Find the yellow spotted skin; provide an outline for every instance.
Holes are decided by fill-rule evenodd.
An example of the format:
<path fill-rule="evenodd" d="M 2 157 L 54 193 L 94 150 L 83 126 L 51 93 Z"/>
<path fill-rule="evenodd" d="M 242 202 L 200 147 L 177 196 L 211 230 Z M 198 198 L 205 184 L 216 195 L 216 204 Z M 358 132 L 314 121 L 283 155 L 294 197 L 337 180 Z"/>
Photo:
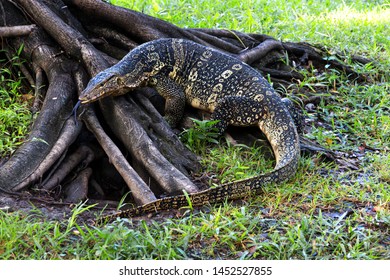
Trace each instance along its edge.
<path fill-rule="evenodd" d="M 197 193 L 164 198 L 139 207 L 109 216 L 103 219 L 111 220 L 117 217 L 128 217 L 173 208 L 177 208 L 188 205 L 189 198 L 193 206 L 218 202 L 228 199 L 236 199 L 261 190 L 262 186 L 269 183 L 277 184 L 292 177 L 296 171 L 300 152 L 298 132 L 294 121 L 299 122 L 299 117 L 293 118 L 290 113 L 289 103 L 281 99 L 262 75 L 255 69 L 235 58 L 218 51 L 190 41 L 178 39 L 160 39 L 142 45 L 134 49 L 117 64 L 100 73 L 92 79 L 80 97 L 80 103 L 89 103 L 106 96 L 124 94 L 130 90 L 145 86 L 152 86 L 166 99 L 165 118 L 172 126 L 177 125 L 183 115 L 186 105 L 211 112 L 213 119 L 219 120 L 216 126 L 221 134 L 228 125 L 245 126 L 257 125 L 266 136 L 272 147 L 276 161 L 275 167 L 271 172 L 247 179 L 226 184 Z"/>

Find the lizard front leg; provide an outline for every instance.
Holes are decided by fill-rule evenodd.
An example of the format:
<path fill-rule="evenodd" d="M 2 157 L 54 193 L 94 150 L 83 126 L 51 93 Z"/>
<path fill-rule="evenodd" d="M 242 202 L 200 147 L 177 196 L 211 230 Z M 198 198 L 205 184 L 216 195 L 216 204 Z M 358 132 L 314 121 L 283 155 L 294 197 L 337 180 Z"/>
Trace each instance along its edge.
<path fill-rule="evenodd" d="M 152 79 L 150 85 L 154 87 L 157 91 L 165 100 L 165 114 L 164 118 L 168 123 L 172 127 L 176 127 L 182 118 L 184 114 L 185 103 L 185 94 L 182 88 L 176 83 L 171 79 L 164 76 L 159 76 Z"/>

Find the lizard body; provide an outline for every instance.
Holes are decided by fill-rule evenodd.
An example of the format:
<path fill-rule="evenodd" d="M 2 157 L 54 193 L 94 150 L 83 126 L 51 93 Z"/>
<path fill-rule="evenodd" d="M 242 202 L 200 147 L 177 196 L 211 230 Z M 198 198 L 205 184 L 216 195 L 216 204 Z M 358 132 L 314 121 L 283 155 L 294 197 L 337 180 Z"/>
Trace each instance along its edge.
<path fill-rule="evenodd" d="M 212 203 L 222 201 L 226 199 L 236 199 L 261 189 L 264 184 L 271 183 L 277 184 L 290 178 L 296 171 L 300 152 L 299 145 L 299 139 L 296 126 L 288 108 L 289 104 L 276 93 L 271 86 L 259 72 L 248 65 L 233 57 L 218 51 L 193 42 L 179 39 L 161 39 L 146 43 L 134 49 L 119 62 L 113 66 L 97 74 L 89 83 L 78 99 L 83 104 L 89 103 L 104 97 L 124 94 L 131 90 L 146 86 L 154 87 L 166 100 L 165 118 L 171 126 L 175 126 L 182 117 L 186 104 L 212 113 L 212 118 L 220 121 L 215 125 L 221 134 L 228 125 L 248 126 L 257 125 L 266 136 L 272 147 L 276 161 L 274 169 L 268 173 L 251 178 L 233 182 L 192 194 L 163 198 L 141 206 L 112 215 L 108 219 L 115 217 L 128 217 L 188 205 L 189 198 L 193 206 L 198 206 L 208 202 Z"/>

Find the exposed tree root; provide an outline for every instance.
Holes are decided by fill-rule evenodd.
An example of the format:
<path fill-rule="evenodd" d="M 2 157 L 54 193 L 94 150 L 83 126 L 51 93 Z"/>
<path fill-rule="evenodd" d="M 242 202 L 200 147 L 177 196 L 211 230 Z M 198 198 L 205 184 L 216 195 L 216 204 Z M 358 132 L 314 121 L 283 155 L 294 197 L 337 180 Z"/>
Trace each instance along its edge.
<path fill-rule="evenodd" d="M 181 190 L 185 190 L 188 192 L 196 192 L 198 189 L 189 179 L 180 172 L 163 156 L 155 146 L 142 127 L 134 117 L 135 107 L 131 102 L 120 102 L 126 100 L 123 98 L 117 98 L 117 102 L 115 102 L 111 99 L 106 99 L 103 103 L 102 108 L 106 118 L 110 121 L 109 125 L 112 124 L 110 127 L 114 133 L 121 141 L 132 155 L 134 157 L 141 162 L 146 170 L 161 186 L 167 193 L 177 193 Z M 160 117 L 160 122 L 163 120 Z"/>
<path fill-rule="evenodd" d="M 91 148 L 87 146 L 83 145 L 83 146 L 78 147 L 78 149 L 71 154 L 72 155 L 67 156 L 65 160 L 61 162 L 52 175 L 42 184 L 42 188 L 46 190 L 52 190 L 58 185 L 74 170 L 80 165 L 82 169 L 90 164 L 94 159 L 95 155 Z"/>
<path fill-rule="evenodd" d="M 284 47 L 283 46 L 281 42 L 273 39 L 267 39 L 260 44 L 255 47 L 254 48 L 243 51 L 238 55 L 238 58 L 247 63 L 250 64 L 264 57 L 271 51 L 276 51 L 280 50 Z"/>
<path fill-rule="evenodd" d="M 28 35 L 36 28 L 36 25 L 32 24 L 33 25 L 16 26 L 8 27 L 1 27 L 0 30 L 0 37 L 16 37 Z"/>
<path fill-rule="evenodd" d="M 62 131 L 56 142 L 51 150 L 44 159 L 34 171 L 26 178 L 20 183 L 13 188 L 16 191 L 21 190 L 33 183 L 39 181 L 48 170 L 53 167 L 53 163 L 57 161 L 61 156 L 65 154 L 70 145 L 74 142 L 77 136 L 80 132 L 82 127 L 74 124 L 73 120 L 68 119 L 65 123 Z"/>
<path fill-rule="evenodd" d="M 111 162 L 116 168 L 132 192 L 135 201 L 144 204 L 150 202 L 156 199 L 155 195 L 153 193 L 145 183 L 140 178 L 125 158 L 119 149 L 111 139 L 107 135 L 92 110 L 89 109 L 88 108 L 84 114 L 83 119 L 86 123 L 88 128 L 93 132 L 99 143 L 104 150 L 108 156 Z"/>

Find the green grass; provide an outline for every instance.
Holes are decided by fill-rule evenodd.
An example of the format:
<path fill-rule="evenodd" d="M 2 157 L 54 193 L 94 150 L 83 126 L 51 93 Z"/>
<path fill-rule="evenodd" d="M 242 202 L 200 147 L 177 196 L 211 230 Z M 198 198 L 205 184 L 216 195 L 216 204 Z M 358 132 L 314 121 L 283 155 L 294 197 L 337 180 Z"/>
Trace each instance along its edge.
<path fill-rule="evenodd" d="M 16 73 L 16 77 L 9 69 L 21 63 L 17 55 L 10 61 L 5 60 L 0 60 L 1 69 L 0 70 L 0 132 L 1 130 L 0 138 L 0 157 L 1 157 L 11 154 L 18 146 L 22 144 L 24 138 L 28 131 L 32 118 L 29 108 L 29 103 L 23 100 L 21 92 L 22 87 L 21 84 L 23 79 L 21 73 Z M 28 96 L 27 92 L 25 95 Z"/>
<path fill-rule="evenodd" d="M 388 71 L 390 64 L 390 6 L 388 1 L 304 1 L 294 0 L 246 1 L 228 0 L 204 1 L 154 0 L 140 1 L 111 1 L 159 17 L 184 27 L 213 27 L 268 34 L 283 40 L 304 41 L 327 46 L 330 50 L 364 55 L 374 59 L 377 66 L 353 66 L 358 70 L 368 72 L 375 79 L 374 83 L 359 85 L 338 72 L 330 72 L 317 77 L 309 73 L 299 86 L 306 91 L 314 84 L 322 84 L 324 99 L 315 112 L 306 114 L 307 119 L 318 121 L 305 134 L 328 148 L 349 152 L 351 160 L 359 162 L 359 170 L 344 169 L 335 163 L 322 161 L 320 157 L 302 156 L 299 165 L 299 171 L 289 182 L 275 186 L 267 186 L 263 194 L 246 199 L 242 202 L 208 206 L 198 210 L 186 212 L 182 217 L 144 222 L 122 220 L 97 228 L 75 223 L 74 219 L 62 222 L 44 222 L 39 218 L 21 213 L 6 214 L 0 211 L 0 259 L 189 259 L 389 259 L 390 193 L 390 120 L 389 75 L 378 78 L 379 71 Z M 202 157 L 205 172 L 216 175 L 209 184 L 244 178 L 271 168 L 272 163 L 260 148 L 236 147 L 225 143 L 215 144 L 214 135 L 207 129 L 207 123 L 200 122 L 197 129 L 187 132 L 183 140 Z M 73 218 L 77 217 L 82 208 L 76 208 Z M 287 94 L 293 89 L 285 89 Z"/>
<path fill-rule="evenodd" d="M 190 213 L 179 219 L 169 219 L 163 222 L 154 221 L 134 223 L 125 219 L 99 228 L 80 226 L 71 222 L 67 224 L 57 222 L 43 223 L 39 218 L 25 217 L 21 214 L 0 214 L 0 255 L 1 259 L 189 259 L 227 259 L 244 259 L 249 258 L 272 259 L 375 259 L 386 256 L 388 252 L 382 243 L 383 237 L 378 230 L 366 228 L 362 221 L 361 213 L 355 213 L 345 218 L 346 212 L 339 212 L 336 217 L 324 215 L 321 211 L 314 214 L 306 213 L 300 209 L 291 209 L 286 213 L 281 213 L 282 209 L 259 208 L 255 203 L 238 207 L 223 205 L 219 207 L 213 207 L 211 212 Z M 375 226 L 375 221 L 369 219 L 368 222 Z M 286 199 L 286 193 L 281 196 Z M 300 206 L 304 205 L 301 201 Z"/>
<path fill-rule="evenodd" d="M 163 19 L 184 27 L 209 28 L 223 28 L 251 32 L 268 34 L 282 40 L 305 41 L 317 42 L 334 48 L 363 53 L 379 55 L 384 59 L 390 48 L 388 26 L 390 19 L 389 1 L 385 0 L 381 1 L 352 0 L 346 1 L 329 1 L 297 0 L 284 1 L 280 0 L 267 1 L 257 0 L 246 1 L 230 0 L 217 0 L 212 2 L 204 0 L 150 0 L 146 1 L 138 0 L 131 1 L 123 0 L 112 0 L 111 3 L 137 10 Z M 364 44 L 360 43 L 363 38 Z"/>
<path fill-rule="evenodd" d="M 218 140 L 218 134 L 212 126 L 217 121 L 201 120 L 197 120 L 193 119 L 194 125 L 192 128 L 186 129 L 181 133 L 180 138 L 183 143 L 196 154 L 201 157 L 201 164 L 205 167 L 202 173 L 212 174 L 216 174 L 216 178 L 212 177 L 209 183 L 210 186 L 247 178 L 271 170 L 273 166 L 273 162 L 268 158 L 272 158 L 270 146 L 268 149 L 256 144 L 252 147 L 241 144 L 232 145 L 229 141 Z M 267 159 L 264 152 L 267 152 L 268 160 Z"/>

